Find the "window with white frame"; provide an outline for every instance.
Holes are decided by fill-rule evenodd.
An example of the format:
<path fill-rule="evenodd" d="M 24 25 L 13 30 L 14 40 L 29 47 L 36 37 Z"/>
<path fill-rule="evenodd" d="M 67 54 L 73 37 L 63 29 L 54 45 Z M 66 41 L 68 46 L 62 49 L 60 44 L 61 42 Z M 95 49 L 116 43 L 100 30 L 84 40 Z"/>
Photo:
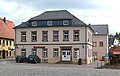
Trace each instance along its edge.
<path fill-rule="evenodd" d="M 67 20 L 63 20 L 63 25 L 68 25 L 69 23 L 69 21 Z"/>
<path fill-rule="evenodd" d="M 74 30 L 74 41 L 79 41 L 79 30 Z"/>
<path fill-rule="evenodd" d="M 58 48 L 53 48 L 53 57 L 58 58 L 59 54 L 58 52 Z"/>
<path fill-rule="evenodd" d="M 21 54 L 22 56 L 26 56 L 26 49 L 24 48 L 21 49 Z"/>
<path fill-rule="evenodd" d="M 97 42 L 93 42 L 93 47 L 97 47 Z"/>
<path fill-rule="evenodd" d="M 50 26 L 52 26 L 52 21 L 47 21 L 47 25 Z"/>
<path fill-rule="evenodd" d="M 69 41 L 69 31 L 63 31 L 63 41 Z"/>
<path fill-rule="evenodd" d="M 37 50 L 38 49 L 34 48 L 32 50 L 32 55 L 37 55 Z"/>
<path fill-rule="evenodd" d="M 48 49 L 47 48 L 43 48 L 42 53 L 42 57 L 44 58 L 48 57 Z"/>
<path fill-rule="evenodd" d="M 37 26 L 37 21 L 33 21 L 32 24 L 32 26 Z"/>
<path fill-rule="evenodd" d="M 23 31 L 21 33 L 21 42 L 26 42 L 26 33 L 27 32 Z"/>
<path fill-rule="evenodd" d="M 74 48 L 74 58 L 76 58 L 80 55 L 79 51 L 80 53 L 79 48 Z"/>
<path fill-rule="evenodd" d="M 32 35 L 31 38 L 32 36 L 31 40 L 32 42 L 36 42 L 37 40 L 37 31 L 32 31 L 31 34 Z"/>
<path fill-rule="evenodd" d="M 58 33 L 60 32 L 56 31 L 53 31 L 53 41 L 59 41 L 59 34 Z"/>
<path fill-rule="evenodd" d="M 42 41 L 46 41 L 44 42 L 48 41 L 48 31 L 42 31 Z"/>

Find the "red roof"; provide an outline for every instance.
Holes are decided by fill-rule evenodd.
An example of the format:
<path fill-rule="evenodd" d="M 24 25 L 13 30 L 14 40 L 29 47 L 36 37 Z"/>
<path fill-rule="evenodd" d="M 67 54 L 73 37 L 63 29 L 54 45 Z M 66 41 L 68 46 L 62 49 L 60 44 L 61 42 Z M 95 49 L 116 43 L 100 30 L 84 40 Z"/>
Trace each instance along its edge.
<path fill-rule="evenodd" d="M 113 53 L 114 54 L 120 54 L 120 46 L 116 46 L 118 47 L 112 47 L 109 51 Z"/>
<path fill-rule="evenodd" d="M 0 19 L 0 38 L 3 38 L 14 39 L 14 31 L 13 27 L 15 26 L 13 22 L 8 20 L 5 20 L 5 23 L 1 17 Z"/>

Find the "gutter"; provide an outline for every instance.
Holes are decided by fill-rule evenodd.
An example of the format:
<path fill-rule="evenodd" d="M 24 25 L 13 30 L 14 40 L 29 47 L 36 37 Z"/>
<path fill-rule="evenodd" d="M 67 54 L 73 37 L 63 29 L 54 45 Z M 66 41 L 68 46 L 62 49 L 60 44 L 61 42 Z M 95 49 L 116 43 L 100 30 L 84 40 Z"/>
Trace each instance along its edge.
<path fill-rule="evenodd" d="M 85 44 L 85 62 L 87 65 L 87 44 Z M 85 26 L 85 43 L 87 43 L 87 26 Z"/>
<path fill-rule="evenodd" d="M 14 56 L 16 59 L 16 29 L 14 29 L 15 31 L 15 38 L 14 45 L 15 47 Z"/>

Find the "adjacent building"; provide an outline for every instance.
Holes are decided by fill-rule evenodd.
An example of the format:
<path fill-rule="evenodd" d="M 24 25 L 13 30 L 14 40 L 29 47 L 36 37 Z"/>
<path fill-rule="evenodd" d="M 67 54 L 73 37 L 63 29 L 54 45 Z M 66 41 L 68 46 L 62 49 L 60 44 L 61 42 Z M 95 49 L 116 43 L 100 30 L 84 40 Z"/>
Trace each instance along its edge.
<path fill-rule="evenodd" d="M 11 21 L 5 19 L 7 18 L 2 19 L 1 17 L 0 20 L 0 60 L 2 58 L 3 59 L 10 58 L 14 57 L 14 31 L 13 26 L 14 28 L 14 23 Z"/>
<path fill-rule="evenodd" d="M 92 62 L 93 60 L 93 39 L 98 37 L 94 37 L 95 33 L 94 34 L 94 29 L 90 25 L 86 25 L 83 21 L 80 20 L 76 17 L 67 11 L 65 10 L 61 10 L 57 11 L 48 11 L 44 12 L 41 14 L 28 20 L 28 21 L 22 23 L 14 28 L 15 30 L 15 52 L 16 56 L 19 55 L 29 56 L 30 55 L 38 55 L 41 59 L 42 62 L 53 63 L 65 63 L 63 62 L 72 63 L 76 63 L 78 62 L 78 58 L 80 58 L 82 59 L 82 63 L 86 63 L 87 64 Z M 107 47 L 107 38 L 105 35 L 106 42 L 103 43 L 106 43 L 106 47 Z M 104 36 L 100 36 L 103 37 L 104 40 Z M 105 50 L 106 51 L 108 49 L 105 49 Z M 106 27 L 105 29 L 107 29 Z"/>
<path fill-rule="evenodd" d="M 109 49 L 112 47 L 120 45 L 119 44 L 119 40 L 118 40 L 114 37 L 109 37 Z"/>
<path fill-rule="evenodd" d="M 108 35 L 109 31 L 108 33 L 109 29 L 108 31 L 108 25 L 106 24 L 102 25 L 90 25 L 93 30 L 94 30 L 93 39 L 93 55 L 94 59 L 99 60 L 103 59 L 102 58 L 102 57 L 106 57 L 107 59 L 108 55 L 108 48 L 109 44 L 108 39 Z"/>

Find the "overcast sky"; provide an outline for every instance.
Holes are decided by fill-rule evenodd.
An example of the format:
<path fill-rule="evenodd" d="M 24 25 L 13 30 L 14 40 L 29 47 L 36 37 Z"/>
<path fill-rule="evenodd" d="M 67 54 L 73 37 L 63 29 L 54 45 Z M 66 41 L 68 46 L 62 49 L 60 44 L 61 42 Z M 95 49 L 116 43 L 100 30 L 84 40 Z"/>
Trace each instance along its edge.
<path fill-rule="evenodd" d="M 13 21 L 14 22 L 16 26 L 20 24 L 22 23 L 20 22 L 24 22 L 31 18 L 44 12 L 44 11 L 57 10 L 67 10 L 84 22 L 87 24 L 108 24 L 109 26 L 109 33 L 115 34 L 116 32 L 120 32 L 119 28 L 120 24 L 120 1 L 118 0 L 0 0 L 0 16 L 1 18 L 5 17 L 9 20 Z"/>

